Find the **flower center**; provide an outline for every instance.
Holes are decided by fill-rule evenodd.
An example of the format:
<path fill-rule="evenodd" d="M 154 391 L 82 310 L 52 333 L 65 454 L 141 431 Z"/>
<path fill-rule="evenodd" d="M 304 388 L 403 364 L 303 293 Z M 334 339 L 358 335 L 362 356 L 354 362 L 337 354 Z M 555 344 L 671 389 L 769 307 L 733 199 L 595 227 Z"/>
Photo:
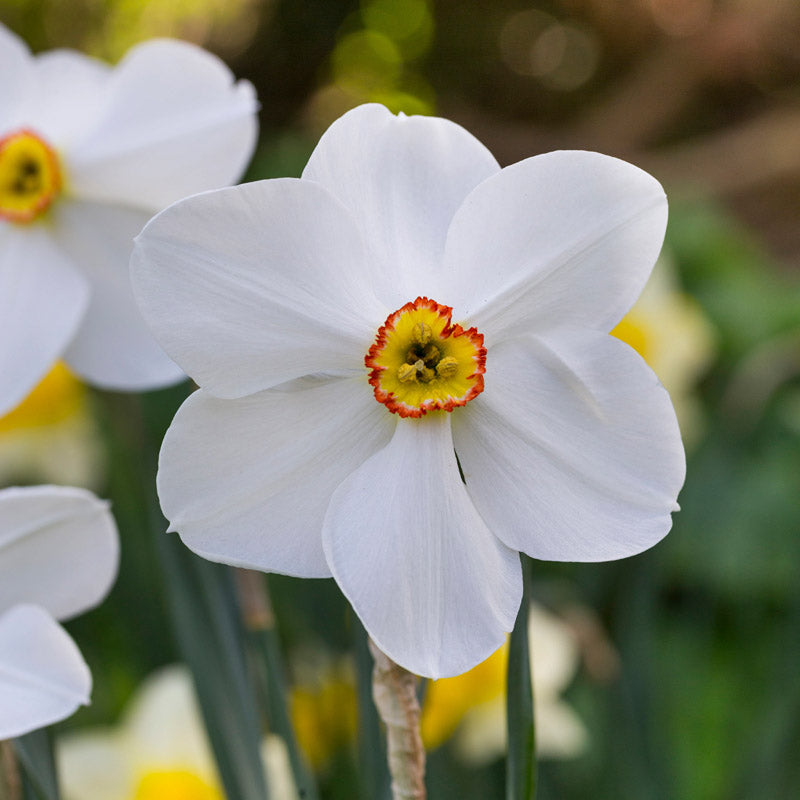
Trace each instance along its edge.
<path fill-rule="evenodd" d="M 30 223 L 46 211 L 60 191 L 62 182 L 59 162 L 55 153 L 46 142 L 29 130 L 23 129 L 0 138 L 0 217 L 16 223 Z"/>
<path fill-rule="evenodd" d="M 376 399 L 393 412 L 405 417 L 421 417 L 429 411 L 440 410 L 452 411 L 455 407 L 464 405 L 483 391 L 486 351 L 483 345 L 483 337 L 474 327 L 467 330 L 451 322 L 452 309 L 427 298 L 419 297 L 391 314 L 380 328 L 375 341 L 365 357 L 365 364 L 371 370 L 369 380 L 373 386 Z"/>
<path fill-rule="evenodd" d="M 186 770 L 166 770 L 146 773 L 139 782 L 133 800 L 223 800 L 222 796 L 218 790 L 193 773 Z"/>

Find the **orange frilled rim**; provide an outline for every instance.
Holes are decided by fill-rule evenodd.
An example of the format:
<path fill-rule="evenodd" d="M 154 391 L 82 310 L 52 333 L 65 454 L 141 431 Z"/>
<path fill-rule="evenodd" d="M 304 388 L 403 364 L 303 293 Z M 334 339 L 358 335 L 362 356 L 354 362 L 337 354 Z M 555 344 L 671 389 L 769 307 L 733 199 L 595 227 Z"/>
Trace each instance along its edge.
<path fill-rule="evenodd" d="M 376 400 L 401 417 L 419 418 L 432 411 L 440 410 L 450 412 L 475 398 L 483 391 L 486 356 L 483 335 L 474 327 L 467 329 L 452 321 L 452 308 L 425 297 L 418 297 L 389 315 L 378 331 L 375 341 L 365 357 L 365 365 L 370 370 L 369 381 L 373 387 Z"/>

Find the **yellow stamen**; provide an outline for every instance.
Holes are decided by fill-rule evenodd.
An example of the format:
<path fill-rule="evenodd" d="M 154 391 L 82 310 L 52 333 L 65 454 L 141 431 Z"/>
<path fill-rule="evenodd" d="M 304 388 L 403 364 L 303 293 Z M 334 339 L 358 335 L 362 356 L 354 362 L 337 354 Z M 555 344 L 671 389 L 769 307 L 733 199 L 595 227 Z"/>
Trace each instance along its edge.
<path fill-rule="evenodd" d="M 454 376 L 458 370 L 458 362 L 456 358 L 450 357 L 445 357 L 438 362 L 436 366 L 436 372 L 439 377 L 444 378 L 449 378 Z"/>
<path fill-rule="evenodd" d="M 60 166 L 57 156 L 47 143 L 31 131 L 23 129 L 0 138 L 0 217 L 16 223 L 31 223 L 47 210 L 62 189 L 62 178 Z"/>

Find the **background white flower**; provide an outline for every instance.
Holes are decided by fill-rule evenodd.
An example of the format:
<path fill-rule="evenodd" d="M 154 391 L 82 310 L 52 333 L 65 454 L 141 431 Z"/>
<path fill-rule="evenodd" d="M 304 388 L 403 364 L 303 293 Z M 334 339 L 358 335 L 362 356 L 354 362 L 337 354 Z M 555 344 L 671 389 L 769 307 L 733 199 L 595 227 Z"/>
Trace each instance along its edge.
<path fill-rule="evenodd" d="M 121 723 L 113 727 L 97 727 L 64 735 L 57 742 L 57 764 L 65 800 L 126 800 L 180 798 L 199 800 L 223 800 L 224 795 L 202 721 L 188 670 L 175 664 L 152 674 L 139 688 L 126 709 Z M 291 775 L 286 746 L 279 737 L 272 735 L 265 738 L 262 749 L 272 800 L 294 800 L 298 797 Z"/>
<path fill-rule="evenodd" d="M 0 484 L 52 483 L 77 486 L 97 490 L 103 481 L 105 461 L 99 427 L 91 409 L 88 388 L 61 362 L 57 362 L 23 401 L 6 415 L 0 415 Z"/>
<path fill-rule="evenodd" d="M 78 375 L 101 387 L 128 390 L 153 388 L 176 381 L 182 374 L 151 338 L 137 311 L 130 292 L 127 266 L 133 238 L 154 212 L 185 195 L 235 182 L 245 168 L 257 138 L 256 101 L 249 82 L 234 83 L 231 73 L 217 58 L 193 45 L 160 39 L 134 47 L 115 69 L 74 51 L 56 50 L 33 57 L 20 39 L 0 26 L 0 280 L 0 414 L 17 405 L 61 354 Z"/>
<path fill-rule="evenodd" d="M 66 620 L 95 606 L 105 597 L 116 575 L 119 549 L 116 527 L 107 505 L 85 490 L 67 487 L 43 486 L 0 490 L 0 740 L 17 736 L 66 717 L 90 700 L 91 676 L 75 644 L 54 619 Z"/>
<path fill-rule="evenodd" d="M 152 220 L 137 239 L 131 266 L 135 293 L 160 344 L 202 387 L 179 410 L 162 447 L 158 482 L 161 504 L 172 527 L 194 551 L 213 560 L 306 577 L 334 576 L 375 642 L 393 660 L 416 673 L 437 678 L 465 671 L 497 650 L 514 621 L 522 593 L 518 550 L 541 559 L 592 561 L 622 558 L 650 547 L 668 533 L 686 463 L 670 397 L 634 350 L 608 334 L 640 294 L 661 246 L 666 222 L 666 199 L 657 180 L 627 163 L 594 153 L 557 151 L 501 169 L 485 148 L 462 128 L 443 119 L 395 116 L 373 104 L 348 112 L 322 137 L 301 178 L 266 181 L 199 195 L 175 204 Z M 390 376 L 395 393 L 413 389 L 398 403 L 380 376 Z M 432 387 L 428 399 L 415 380 Z"/>

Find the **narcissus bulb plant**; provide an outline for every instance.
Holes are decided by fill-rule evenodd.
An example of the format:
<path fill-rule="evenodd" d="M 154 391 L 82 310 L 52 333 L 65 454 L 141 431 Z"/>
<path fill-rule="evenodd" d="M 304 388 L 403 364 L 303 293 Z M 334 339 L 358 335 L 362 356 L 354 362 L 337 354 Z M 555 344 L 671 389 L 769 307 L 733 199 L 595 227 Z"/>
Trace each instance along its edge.
<path fill-rule="evenodd" d="M 75 643 L 56 621 L 69 619 L 97 605 L 108 592 L 117 574 L 119 544 L 115 523 L 106 504 L 87 491 L 69 487 L 41 486 L 0 490 L 0 740 L 19 736 L 67 717 L 81 705 L 89 702 L 91 675 Z"/>
<path fill-rule="evenodd" d="M 201 387 L 180 408 L 163 442 L 157 486 L 165 514 L 190 549 L 214 561 L 307 577 L 333 576 L 378 646 L 399 665 L 424 676 L 439 677 L 462 673 L 495 652 L 513 625 L 521 598 L 520 551 L 539 559 L 591 561 L 622 558 L 652 546 L 668 532 L 686 467 L 674 410 L 662 385 L 636 351 L 609 334 L 637 298 L 660 251 L 668 212 L 663 189 L 650 175 L 621 160 L 585 151 L 543 154 L 502 169 L 485 147 L 459 126 L 440 118 L 395 116 L 379 105 L 365 105 L 345 114 L 322 137 L 300 179 L 275 179 L 212 192 L 177 202 L 153 219 L 137 239 L 132 262 L 134 291 L 157 340 Z"/>
<path fill-rule="evenodd" d="M 33 56 L 21 40 L 0 25 L 0 377 L 0 415 L 17 405 L 61 355 L 85 381 L 116 390 L 150 389 L 178 381 L 183 373 L 158 347 L 140 317 L 130 292 L 128 265 L 133 238 L 153 213 L 187 194 L 227 185 L 240 177 L 256 142 L 256 102 L 251 84 L 235 81 L 227 68 L 213 56 L 190 44 L 163 40 L 138 45 L 114 68 L 74 51 L 58 50 Z"/>

